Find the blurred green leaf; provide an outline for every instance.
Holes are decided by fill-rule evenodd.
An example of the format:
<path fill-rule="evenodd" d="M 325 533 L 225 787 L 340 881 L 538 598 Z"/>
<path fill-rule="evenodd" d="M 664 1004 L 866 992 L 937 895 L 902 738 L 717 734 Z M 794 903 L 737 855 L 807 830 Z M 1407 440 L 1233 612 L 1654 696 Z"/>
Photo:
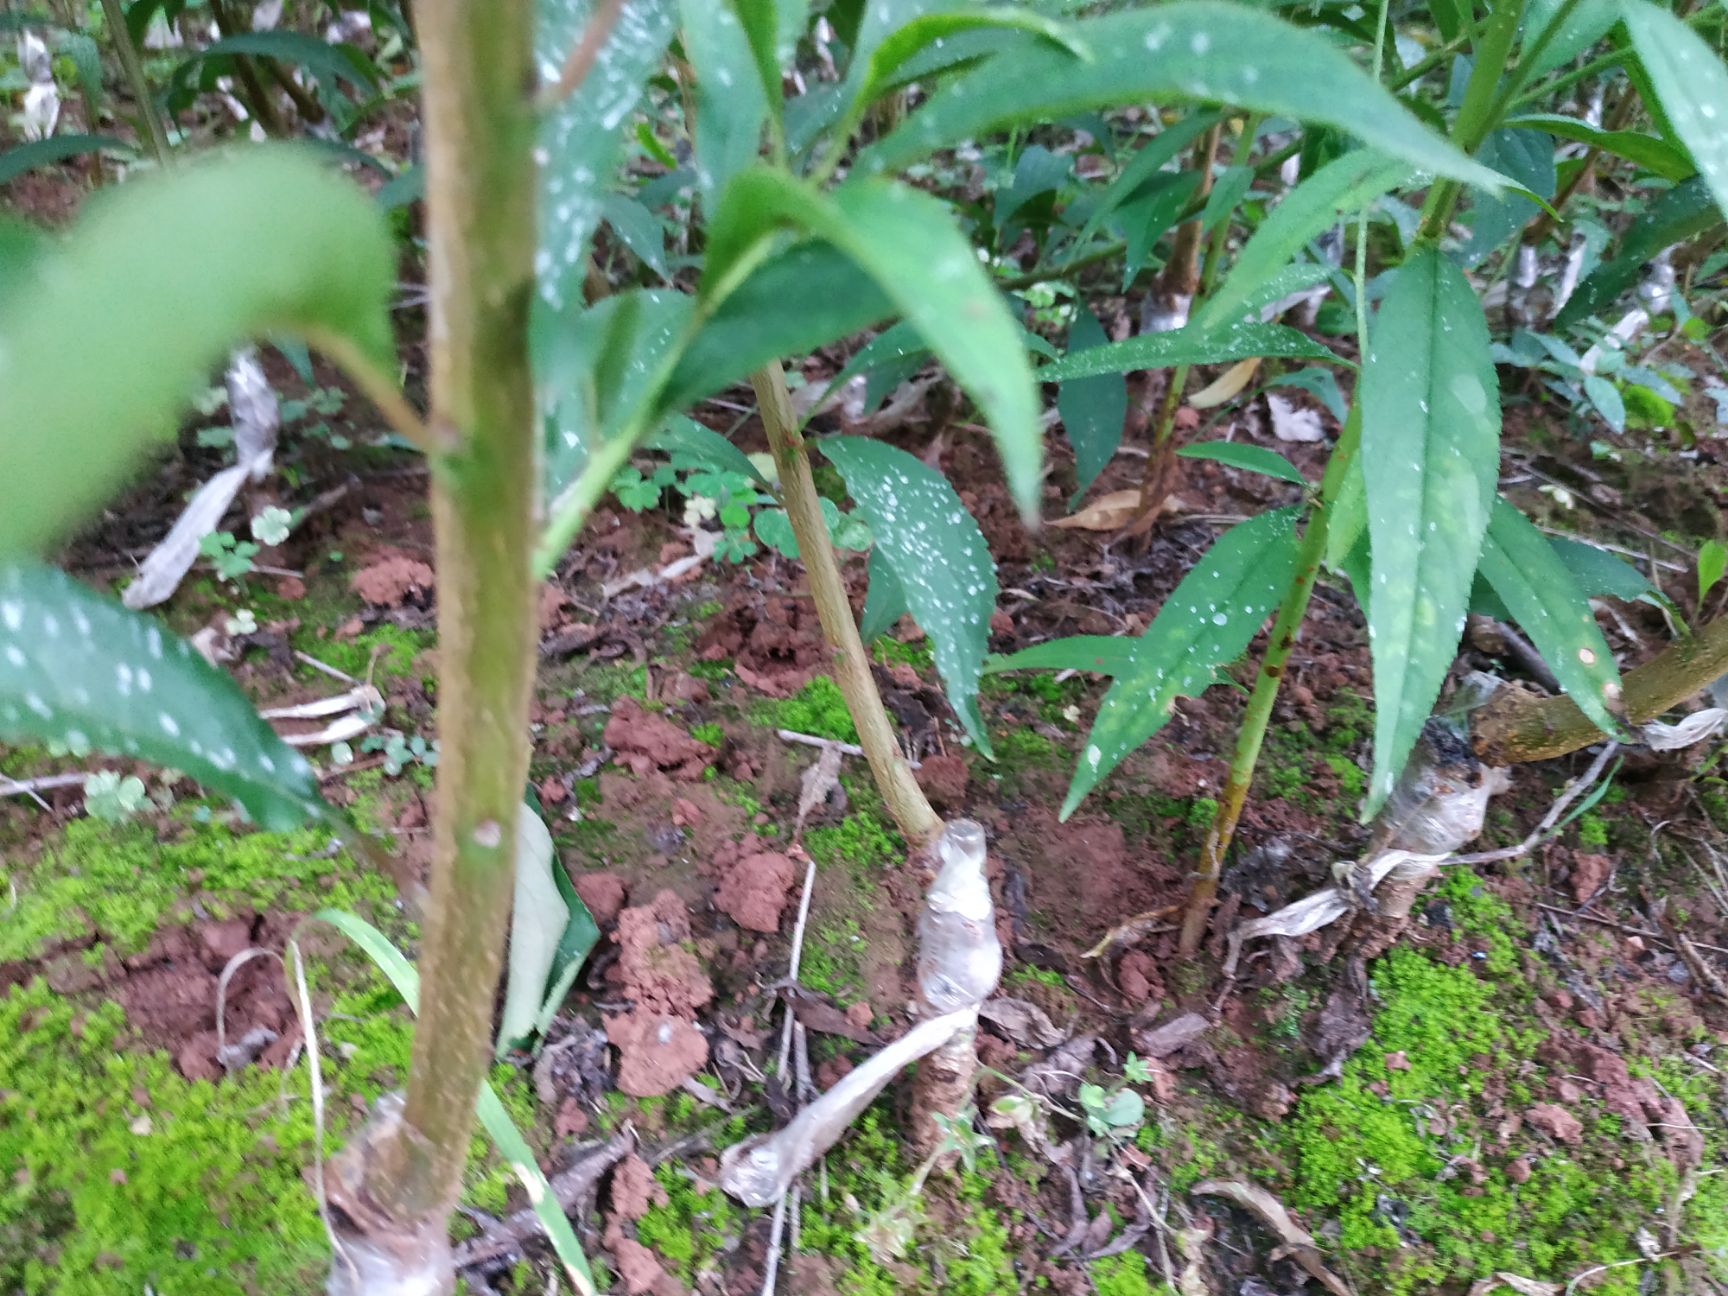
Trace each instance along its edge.
<path fill-rule="evenodd" d="M 125 609 L 43 563 L 16 561 L 0 563 L 0 740 L 17 743 L 37 738 L 63 744 L 77 754 L 96 749 L 180 770 L 214 792 L 234 798 L 256 822 L 273 831 L 294 827 L 325 812 L 312 768 L 268 727 L 231 679 L 154 619 Z"/>
<path fill-rule="evenodd" d="M 540 304 L 555 312 L 585 301 L 583 285 L 588 243 L 603 213 L 603 197 L 611 182 L 623 144 L 624 130 L 648 78 L 657 70 L 675 29 L 676 0 L 630 0 L 621 10 L 593 65 L 577 90 L 543 114 L 536 139 L 540 179 L 536 276 Z M 594 11 L 594 0 L 537 0 L 536 60 L 544 82 L 555 83 L 569 52 L 576 47 Z"/>
<path fill-rule="evenodd" d="M 1117 375 L 1109 374 L 1063 382 L 1056 398 L 1065 433 L 1075 454 L 1078 485 L 1069 505 L 1073 507 L 1114 455 L 1120 444 L 1128 405 L 1126 380 Z M 1091 312 L 1083 308 L 1078 311 L 1067 338 L 1070 354 L 1106 344 L 1109 339 L 1102 325 Z"/>
<path fill-rule="evenodd" d="M 744 24 L 727 0 L 680 0 L 684 50 L 695 72 L 695 161 L 698 184 L 710 211 L 733 177 L 751 166 L 758 158 L 770 106 Z M 777 90 L 778 75 L 772 77 Z"/>
<path fill-rule="evenodd" d="M 1374 324 L 1361 383 L 1363 469 L 1374 588 L 1368 611 L 1377 715 L 1372 779 L 1364 815 L 1374 814 L 1399 776 L 1452 664 L 1495 494 L 1499 460 L 1500 405 L 1486 322 L 1475 292 L 1455 265 L 1432 247 L 1414 253 L 1394 274 Z"/>
<path fill-rule="evenodd" d="M 1319 32 L 1293 26 L 1258 9 L 1206 0 L 1177 1 L 1078 21 L 1069 30 L 1095 57 L 1087 62 L 1045 45 L 1026 45 L 938 85 L 922 108 L 858 160 L 858 172 L 895 172 L 941 148 L 1006 127 L 1142 102 L 1218 102 L 1260 113 L 1340 127 L 1386 155 L 1435 174 L 1497 189 L 1502 181 L 1421 124 L 1401 102 Z"/>
<path fill-rule="evenodd" d="M 1171 593 L 1146 631 L 1134 644 L 1132 663 L 1120 670 L 1101 704 L 1060 813 L 1065 821 L 1089 792 L 1127 756 L 1170 721 L 1178 698 L 1198 695 L 1217 680 L 1219 669 L 1239 658 L 1285 594 L 1296 569 L 1295 509 L 1280 509 L 1242 522 L 1220 536 Z"/>
<path fill-rule="evenodd" d="M 739 176 L 730 187 L 710 230 L 709 257 L 701 289 L 705 298 L 724 289 L 777 225 L 791 224 L 837 247 L 869 274 L 983 411 L 1002 457 L 1010 490 L 1024 517 L 1036 517 L 1042 461 L 1042 439 L 1037 396 L 1019 329 L 967 240 L 940 201 L 905 186 L 877 181 L 852 181 L 826 196 L 777 171 L 759 168 Z"/>
<path fill-rule="evenodd" d="M 1686 147 L 1722 213 L 1728 216 L 1728 70 L 1708 43 L 1672 12 L 1646 0 L 1622 0 L 1622 17 L 1644 69 L 1680 143 Z"/>
<path fill-rule="evenodd" d="M 1297 330 L 1278 324 L 1245 323 L 1211 332 L 1190 326 L 1169 332 L 1144 334 L 1070 353 L 1033 371 L 1037 382 L 1064 382 L 1077 378 L 1183 365 L 1226 363 L 1254 357 L 1316 358 L 1335 359 L 1334 353 Z"/>
<path fill-rule="evenodd" d="M 1079 670 L 1113 677 L 1122 675 L 1133 667 L 1141 642 L 1138 637 L 1080 635 L 1051 640 L 1005 655 L 993 655 L 987 658 L 983 674 L 992 674 L 1023 670 Z"/>
<path fill-rule="evenodd" d="M 741 473 L 767 488 L 770 484 L 752 460 L 726 437 L 685 415 L 673 415 L 666 423 L 643 439 L 641 448 L 688 456 L 719 470 Z"/>
<path fill-rule="evenodd" d="M 22 144 L 0 154 L 0 184 L 4 184 L 34 169 L 93 152 L 112 152 L 129 159 L 136 157 L 136 149 L 125 141 L 112 136 L 88 134 L 61 134 Z"/>
<path fill-rule="evenodd" d="M 1696 173 L 1697 168 L 1683 150 L 1655 136 L 1629 130 L 1609 131 L 1577 119 L 1557 114 L 1527 114 L 1507 120 L 1508 128 L 1531 128 L 1554 136 L 1587 144 L 1627 160 L 1659 177 L 1676 182 L 1687 179 Z"/>
<path fill-rule="evenodd" d="M 177 411 L 230 347 L 249 338 L 277 333 L 344 342 L 363 360 L 389 375 L 395 366 L 388 310 L 397 260 L 383 217 L 365 193 L 291 146 L 240 149 L 216 160 L 134 180 L 93 202 L 68 241 L 42 254 L 40 273 L 53 276 L 54 292 L 0 302 L 0 489 L 0 555 L 41 548 L 67 533 L 83 515 L 122 483 L 139 459 L 174 433 Z"/>
<path fill-rule="evenodd" d="M 558 859 L 550 833 L 538 815 L 525 804 L 518 815 L 514 864 L 514 890 L 505 995 L 500 1016 L 497 1051 L 499 1056 L 530 1041 L 547 995 L 547 989 L 561 939 L 569 922 L 569 911 L 553 875 L 564 867 Z"/>
<path fill-rule="evenodd" d="M 1666 248 L 1718 227 L 1723 220 L 1702 177 L 1687 180 L 1657 199 L 1648 211 L 1634 219 L 1625 232 L 1616 255 L 1585 278 L 1557 314 L 1554 327 L 1562 329 L 1605 312 L 1640 279 L 1646 263 Z"/>
<path fill-rule="evenodd" d="M 1548 541 L 1580 590 L 1587 597 L 1605 595 L 1626 601 L 1660 598 L 1660 593 L 1640 571 L 1612 553 L 1596 545 L 1557 536 Z"/>
<path fill-rule="evenodd" d="M 1245 443 L 1216 441 L 1185 445 L 1176 452 L 1180 457 L 1211 460 L 1244 470 L 1257 473 L 1306 487 L 1307 481 L 1296 467 L 1284 456 L 1268 448 Z"/>
<path fill-rule="evenodd" d="M 1084 61 L 1090 57 L 1084 46 L 1075 38 L 1073 25 L 1062 23 L 1031 8 L 996 7 L 991 9 L 982 6 L 945 9 L 917 16 L 889 33 L 869 54 L 855 98 L 853 112 L 862 111 L 893 83 L 894 75 L 913 55 L 960 32 L 985 28 L 1016 29 L 1044 38 L 1069 56 Z"/>
<path fill-rule="evenodd" d="M 1364 207 L 1409 178 L 1410 167 L 1367 149 L 1358 149 L 1342 155 L 1299 183 L 1272 209 L 1243 246 L 1224 281 L 1198 312 L 1193 323 L 1204 329 L 1215 329 L 1232 319 L 1239 320 L 1253 292 L 1317 236 L 1336 225 L 1341 218 Z"/>
<path fill-rule="evenodd" d="M 1623 731 L 1607 704 L 1610 698 L 1618 708 L 1621 690 L 1616 662 L 1590 610 L 1588 599 L 1543 534 L 1510 503 L 1497 498 L 1481 550 L 1480 571 L 1554 673 L 1565 692 L 1604 733 L 1618 734 Z"/>
<path fill-rule="evenodd" d="M 839 471 L 875 538 L 875 552 L 894 571 L 910 613 L 929 637 L 951 706 L 980 750 L 988 756 L 992 751 L 976 697 L 998 590 L 995 567 L 982 533 L 945 478 L 914 456 L 879 441 L 842 436 L 815 443 Z"/>
<path fill-rule="evenodd" d="M 1697 561 L 1698 596 L 1700 604 L 1728 570 L 1728 547 L 1720 540 L 1712 539 L 1705 542 L 1700 548 Z"/>

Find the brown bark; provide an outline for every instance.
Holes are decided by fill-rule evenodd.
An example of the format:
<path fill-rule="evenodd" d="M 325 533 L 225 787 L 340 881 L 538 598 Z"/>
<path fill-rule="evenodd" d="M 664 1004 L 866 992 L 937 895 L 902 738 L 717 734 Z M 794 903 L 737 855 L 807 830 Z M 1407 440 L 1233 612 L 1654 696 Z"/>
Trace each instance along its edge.
<path fill-rule="evenodd" d="M 1565 696 L 1544 697 L 1505 687 L 1472 717 L 1473 745 L 1479 757 L 1488 765 L 1503 765 L 1549 759 L 1581 749 L 1603 738 L 1602 732 Z M 1719 618 L 1622 676 L 1625 718 L 1638 725 L 1656 718 L 1728 672 L 1728 617 Z"/>

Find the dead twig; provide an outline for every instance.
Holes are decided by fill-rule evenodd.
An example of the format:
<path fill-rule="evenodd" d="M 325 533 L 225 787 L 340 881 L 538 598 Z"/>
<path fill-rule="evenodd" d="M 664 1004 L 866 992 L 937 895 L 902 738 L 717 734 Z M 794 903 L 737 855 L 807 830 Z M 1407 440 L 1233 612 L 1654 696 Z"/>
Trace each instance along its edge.
<path fill-rule="evenodd" d="M 579 88 L 594 65 L 622 10 L 624 0 L 600 0 L 581 37 L 566 59 L 557 81 L 541 93 L 538 105 L 543 112 L 556 107 Z"/>

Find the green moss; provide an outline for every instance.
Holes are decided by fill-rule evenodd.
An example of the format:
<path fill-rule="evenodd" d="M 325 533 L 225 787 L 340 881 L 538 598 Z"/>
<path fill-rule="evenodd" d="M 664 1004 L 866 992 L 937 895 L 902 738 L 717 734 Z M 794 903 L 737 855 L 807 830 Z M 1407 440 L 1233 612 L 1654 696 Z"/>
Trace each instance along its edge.
<path fill-rule="evenodd" d="M 863 779 L 843 775 L 842 783 L 848 794 L 848 812 L 839 824 L 809 829 L 803 842 L 820 868 L 847 868 L 859 882 L 869 884 L 873 874 L 905 858 L 905 840 L 888 824 L 879 794 Z"/>
<path fill-rule="evenodd" d="M 697 1274 L 739 1236 L 743 1222 L 739 1211 L 718 1187 L 701 1192 L 672 1164 L 664 1163 L 655 1170 L 655 1179 L 666 1195 L 666 1203 L 654 1205 L 636 1222 L 637 1240 L 654 1250 L 686 1285 L 693 1285 Z"/>
<path fill-rule="evenodd" d="M 1453 928 L 1459 935 L 1477 946 L 1476 952 L 1484 967 L 1496 976 L 1511 973 L 1520 966 L 1519 948 L 1511 935 L 1516 920 L 1511 907 L 1486 887 L 1474 872 L 1464 867 L 1447 871 L 1442 882 L 1432 895 L 1446 903 Z"/>
<path fill-rule="evenodd" d="M 1022 964 L 1016 966 L 1006 974 L 1004 980 L 1010 987 L 1043 987 L 1066 992 L 1068 988 L 1065 978 L 1061 974 L 1054 971 Z"/>
<path fill-rule="evenodd" d="M 1355 760 L 1345 755 L 1325 753 L 1323 759 L 1338 780 L 1341 794 L 1347 801 L 1354 802 L 1359 801 L 1365 793 L 1367 777 L 1364 768 Z"/>
<path fill-rule="evenodd" d="M 933 1247 L 940 1291 L 955 1296 L 996 1296 L 1019 1289 L 1009 1242 L 1008 1223 L 987 1203 L 989 1174 L 995 1167 L 995 1157 L 987 1151 L 979 1158 L 979 1173 L 962 1173 L 955 1196 L 969 1209 L 952 1254 L 939 1246 Z"/>
<path fill-rule="evenodd" d="M 0 996 L 0 1163 L 9 1168 L 0 1182 L 0 1290 L 31 1296 L 97 1296 L 149 1288 L 182 1296 L 224 1296 L 235 1291 L 309 1291 L 318 1288 L 329 1259 L 328 1246 L 303 1174 L 315 1151 L 305 1068 L 286 1073 L 248 1068 L 215 1084 L 181 1078 L 165 1053 L 138 1051 L 119 1004 L 106 1000 L 86 1009 L 37 980 Z M 410 1050 L 411 1021 L 392 991 L 339 991 L 321 1031 L 327 1091 L 370 1101 L 400 1082 Z M 477 1138 L 463 1196 L 493 1213 L 506 1209 L 510 1176 Z M 533 1098 L 521 1074 L 501 1068 L 492 1077 L 518 1121 L 533 1116 Z M 326 1108 L 328 1146 L 333 1150 L 358 1116 L 347 1101 L 333 1101 Z"/>
<path fill-rule="evenodd" d="M 1590 1150 L 1537 1157 L 1529 1181 L 1516 1184 L 1482 1148 L 1494 1145 L 1493 1125 L 1503 1101 L 1488 1093 L 1489 1078 L 1514 1074 L 1532 1062 L 1541 1031 L 1517 1027 L 1505 1016 L 1505 993 L 1467 968 L 1443 967 L 1408 949 L 1396 949 L 1374 971 L 1373 986 L 1380 1003 L 1370 1040 L 1348 1063 L 1336 1084 L 1305 1092 L 1282 1140 L 1296 1174 L 1286 1200 L 1318 1219 L 1336 1219 L 1341 1259 L 1363 1287 L 1397 1296 L 1465 1285 L 1500 1268 L 1549 1280 L 1634 1253 L 1631 1234 L 1664 1200 L 1664 1170 L 1659 1165 L 1614 1171 L 1592 1163 Z M 1479 1162 L 1483 1182 L 1453 1173 L 1459 1159 Z M 1635 1291 L 1614 1272 L 1598 1290 Z"/>
<path fill-rule="evenodd" d="M 1029 728 L 1015 728 L 1002 733 L 995 741 L 997 763 L 1005 770 L 1052 768 L 1065 763 L 1066 756 L 1051 740 Z"/>
<path fill-rule="evenodd" d="M 585 665 L 575 679 L 576 691 L 586 700 L 599 703 L 611 703 L 624 696 L 647 700 L 647 667 L 626 662 L 595 662 Z"/>
<path fill-rule="evenodd" d="M 298 631 L 293 638 L 294 646 L 309 655 L 357 679 L 365 679 L 370 671 L 373 679 L 380 684 L 413 677 L 415 659 L 434 645 L 435 637 L 431 631 L 407 629 L 385 621 L 350 639 L 331 638 L 324 630 Z M 307 678 L 328 678 L 303 664 L 299 670 Z"/>
<path fill-rule="evenodd" d="M 1601 850 L 1609 844 L 1609 834 L 1607 825 L 1603 818 L 1593 812 L 1587 812 L 1577 819 L 1577 835 L 1580 846 L 1592 850 Z"/>
<path fill-rule="evenodd" d="M 876 660 L 888 665 L 902 664 L 911 666 L 922 674 L 934 670 L 934 652 L 932 642 L 927 638 L 908 644 L 884 634 L 871 645 L 872 653 Z"/>
<path fill-rule="evenodd" d="M 395 895 L 391 882 L 342 856 L 329 855 L 330 837 L 320 829 L 281 834 L 237 832 L 214 821 L 202 824 L 190 821 L 191 804 L 181 803 L 186 817 L 161 841 L 153 829 L 140 824 L 110 825 L 87 819 L 68 823 L 59 844 L 35 863 L 12 871 L 18 890 L 17 906 L 0 926 L 0 960 L 26 959 L 46 943 L 94 933 L 121 954 L 136 952 L 165 921 L 189 921 L 194 914 L 182 901 L 189 892 L 200 893 L 203 910 L 220 918 L 241 909 L 298 911 L 325 906 L 366 909 Z"/>
<path fill-rule="evenodd" d="M 772 726 L 850 743 L 858 742 L 857 732 L 838 685 L 828 676 L 819 675 L 810 680 L 799 693 L 765 708 Z"/>
<path fill-rule="evenodd" d="M 1156 1285 L 1148 1275 L 1145 1256 L 1132 1250 L 1091 1263 L 1090 1271 L 1097 1296 L 1157 1296 L 1170 1290 L 1167 1284 L 1160 1281 Z"/>
<path fill-rule="evenodd" d="M 722 746 L 725 741 L 725 731 L 722 725 L 716 722 L 709 722 L 693 726 L 690 731 L 691 736 L 701 742 L 717 747 Z"/>
<path fill-rule="evenodd" d="M 800 963 L 800 979 L 809 988 L 842 1000 L 853 998 L 861 985 L 862 955 L 864 940 L 862 927 L 856 919 L 849 917 L 815 926 L 814 939 L 807 939 Z"/>

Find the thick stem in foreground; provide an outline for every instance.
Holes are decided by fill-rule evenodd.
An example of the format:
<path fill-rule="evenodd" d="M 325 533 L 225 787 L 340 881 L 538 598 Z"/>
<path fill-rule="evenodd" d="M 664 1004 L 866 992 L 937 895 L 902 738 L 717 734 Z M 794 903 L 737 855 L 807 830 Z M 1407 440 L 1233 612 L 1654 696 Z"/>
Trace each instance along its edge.
<path fill-rule="evenodd" d="M 430 901 L 421 954 L 421 1006 L 405 1103 L 396 1132 L 374 1144 L 362 1182 L 365 1206 L 390 1227 L 445 1243 L 445 1218 L 458 1196 L 481 1083 L 489 1061 L 494 1003 L 513 888 L 514 843 L 527 769 L 528 712 L 535 654 L 535 588 L 529 564 L 536 531 L 535 428 L 527 340 L 535 245 L 531 36 L 534 10 L 527 0 L 501 0 L 481 7 L 459 0 L 420 0 L 416 7 L 424 72 L 430 303 L 432 425 L 453 448 L 432 483 L 439 584 L 439 764 Z"/>
<path fill-rule="evenodd" d="M 1241 724 L 1226 783 L 1195 874 L 1179 937 L 1179 955 L 1186 959 L 1194 957 L 1205 934 L 1222 869 L 1250 787 L 1281 681 L 1325 554 L 1332 503 L 1354 456 L 1360 439 L 1360 405 L 1353 406 L 1338 443 L 1329 460 L 1319 500 L 1314 507 L 1298 553 L 1296 573 L 1283 599 Z"/>
<path fill-rule="evenodd" d="M 895 739 L 875 683 L 826 526 L 801 433 L 779 362 L 775 362 L 750 376 L 779 475 L 783 500 L 799 549 L 824 637 L 832 657 L 833 675 L 854 722 L 874 780 L 888 810 L 909 845 L 915 848 L 932 840 L 944 826 L 923 793 Z"/>
<path fill-rule="evenodd" d="M 1479 757 L 1490 766 L 1542 760 L 1564 755 L 1603 740 L 1604 734 L 1567 696 L 1541 697 L 1522 690 L 1503 688 L 1472 716 L 1472 743 Z M 1622 681 L 1626 720 L 1634 724 L 1646 723 L 1682 702 L 1728 672 L 1728 616 L 1709 623 L 1694 635 L 1676 642 L 1648 662 L 1623 674 Z"/>

